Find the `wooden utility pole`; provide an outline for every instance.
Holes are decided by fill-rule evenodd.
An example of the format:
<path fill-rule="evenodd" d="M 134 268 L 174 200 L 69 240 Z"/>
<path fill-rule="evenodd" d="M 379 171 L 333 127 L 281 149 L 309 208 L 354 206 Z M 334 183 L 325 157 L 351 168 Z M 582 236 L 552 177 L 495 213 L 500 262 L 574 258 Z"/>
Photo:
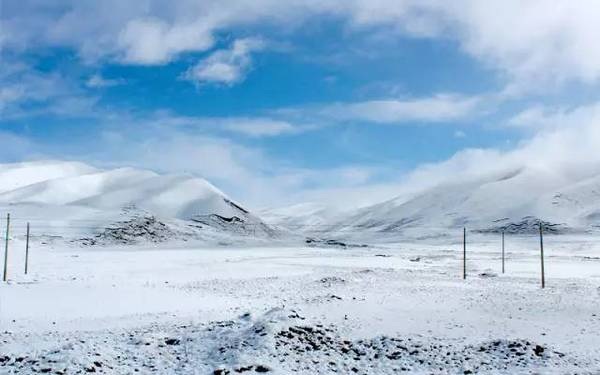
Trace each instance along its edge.
<path fill-rule="evenodd" d="M 541 287 L 545 289 L 545 279 L 544 260 L 544 256 L 543 235 L 543 225 L 541 221 L 540 222 L 539 226 L 540 242 L 540 246 L 541 266 Z"/>
<path fill-rule="evenodd" d="M 31 223 L 27 222 L 26 233 L 26 242 L 25 261 L 25 266 L 24 273 L 27 274 L 28 272 L 28 260 L 29 246 L 30 228 L 30 224 Z"/>
<path fill-rule="evenodd" d="M 4 283 L 7 279 L 7 273 L 8 253 L 8 246 L 9 236 L 10 218 L 10 214 L 7 214 L 6 232 L 5 245 L 4 261 L 3 278 Z"/>
<path fill-rule="evenodd" d="M 466 227 L 464 227 L 463 230 L 463 279 L 466 279 Z"/>
<path fill-rule="evenodd" d="M 502 272 L 504 275 L 505 271 L 505 233 L 506 232 L 502 231 Z"/>

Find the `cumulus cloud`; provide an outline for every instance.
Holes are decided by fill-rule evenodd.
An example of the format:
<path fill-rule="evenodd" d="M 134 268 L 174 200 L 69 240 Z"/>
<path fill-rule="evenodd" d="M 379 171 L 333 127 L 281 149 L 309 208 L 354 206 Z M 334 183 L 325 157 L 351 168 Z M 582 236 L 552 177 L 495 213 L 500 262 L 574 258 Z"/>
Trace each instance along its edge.
<path fill-rule="evenodd" d="M 261 39 L 251 38 L 237 39 L 229 49 L 216 51 L 193 67 L 186 71 L 185 78 L 200 83 L 204 82 L 213 83 L 221 83 L 229 85 L 242 81 L 250 68 L 252 61 L 250 53 L 263 49 L 266 45 Z"/>
<path fill-rule="evenodd" d="M 511 80 L 510 90 L 515 92 L 543 87 L 547 84 L 560 84 L 570 80 L 574 80 L 586 83 L 597 83 L 600 77 L 600 51 L 596 42 L 600 36 L 600 26 L 596 16 L 600 10 L 600 4 L 594 0 L 566 1 L 538 0 L 525 2 L 516 0 L 483 2 L 475 0 L 465 0 L 456 2 L 448 2 L 446 11 L 450 20 L 455 22 L 455 34 L 467 52 L 493 66 L 500 68 L 507 72 Z"/>
<path fill-rule="evenodd" d="M 600 37 L 600 26 L 596 16 L 600 11 L 600 4 L 593 0 L 570 1 L 566 0 L 536 0 L 532 1 L 504 0 L 485 1 L 473 0 L 446 1 L 442 0 L 424 1 L 412 1 L 378 0 L 366 2 L 362 1 L 348 2 L 343 11 L 356 26 L 384 26 L 415 37 L 451 39 L 456 40 L 465 52 L 482 61 L 488 66 L 502 71 L 509 80 L 506 94 L 513 95 L 574 81 L 594 84 L 600 80 L 600 51 L 596 42 Z"/>
<path fill-rule="evenodd" d="M 145 19 L 134 19 L 128 22 L 119 34 L 117 44 L 122 53 L 122 60 L 128 63 L 150 65 L 168 63 L 173 57 L 183 52 L 203 51 L 211 47 L 214 42 L 210 23 L 206 20 L 171 25 L 159 18 L 147 18 Z"/>
<path fill-rule="evenodd" d="M 147 0 L 140 2 L 125 2 L 113 0 L 92 3 L 70 0 L 61 0 L 48 4 L 24 0 L 17 3 L 3 4 L 2 48 L 32 49 L 38 46 L 66 46 L 76 49 L 86 59 L 110 58 L 133 64 L 164 64 L 186 52 L 199 52 L 213 48 L 216 34 L 242 26 L 249 28 L 270 25 L 286 30 L 299 27 L 307 19 L 338 17 L 346 21 L 350 30 L 377 28 L 385 29 L 388 35 L 407 35 L 420 38 L 455 39 L 465 52 L 503 72 L 510 82 L 507 94 L 539 88 L 543 84 L 555 85 L 574 80 L 586 83 L 597 83 L 600 78 L 600 49 L 595 45 L 600 36 L 600 25 L 597 21 L 600 5 L 594 0 L 567 1 L 541 0 L 528 1 L 510 0 L 479 1 L 475 0 L 433 1 L 402 0 L 348 1 L 326 0 L 319 1 L 303 0 L 279 1 L 275 0 L 237 1 L 183 1 Z M 207 76 L 236 77 L 235 72 L 220 71 L 215 67 L 214 73 Z"/>

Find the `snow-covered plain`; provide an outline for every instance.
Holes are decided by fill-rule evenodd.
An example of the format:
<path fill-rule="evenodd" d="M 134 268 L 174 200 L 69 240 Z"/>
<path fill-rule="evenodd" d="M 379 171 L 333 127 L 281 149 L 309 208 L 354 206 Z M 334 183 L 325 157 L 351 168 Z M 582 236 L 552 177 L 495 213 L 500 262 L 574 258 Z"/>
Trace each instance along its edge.
<path fill-rule="evenodd" d="M 208 247 L 199 245 L 100 247 L 42 246 L 38 241 L 32 244 L 29 275 L 23 275 L 23 242 L 18 238 L 10 242 L 9 282 L 0 286 L 0 374 L 108 372 L 112 373 L 211 374 L 268 372 L 273 373 L 355 373 L 376 374 L 409 371 L 417 373 L 600 373 L 600 247 L 598 238 L 578 236 L 546 236 L 547 288 L 540 289 L 538 244 L 536 236 L 507 236 L 506 274 L 501 274 L 499 236 L 469 236 L 467 281 L 462 280 L 460 233 L 443 241 L 396 242 L 360 248 L 285 246 L 236 247 Z"/>

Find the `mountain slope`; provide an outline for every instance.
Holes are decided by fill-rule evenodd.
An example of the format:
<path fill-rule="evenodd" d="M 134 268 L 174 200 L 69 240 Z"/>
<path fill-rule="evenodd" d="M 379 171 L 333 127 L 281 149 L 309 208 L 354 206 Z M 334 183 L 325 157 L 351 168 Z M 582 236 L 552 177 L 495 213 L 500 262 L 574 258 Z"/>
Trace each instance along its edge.
<path fill-rule="evenodd" d="M 600 175 L 574 182 L 552 171 L 529 168 L 522 168 L 471 180 L 444 184 L 432 188 L 409 200 L 393 199 L 358 211 L 338 223 L 336 229 L 360 228 L 379 231 L 392 231 L 410 228 L 421 228 L 425 230 L 465 226 L 475 229 L 487 230 L 514 223 L 527 223 L 525 231 L 540 220 L 550 223 L 561 224 L 565 227 L 582 228 L 598 223 L 600 219 Z"/>
<path fill-rule="evenodd" d="M 293 229 L 299 229 L 299 230 L 312 228 L 320 230 L 343 217 L 346 212 L 338 209 L 314 202 L 307 202 L 281 207 L 261 210 L 259 214 L 267 223 Z"/>
<path fill-rule="evenodd" d="M 194 230 L 208 227 L 221 231 L 233 231 L 239 235 L 241 231 L 256 233 L 256 226 L 263 234 L 269 228 L 257 217 L 229 198 L 221 191 L 204 179 L 188 175 L 160 175 L 150 171 L 127 168 L 102 170 L 79 163 L 51 161 L 0 165 L 0 175 L 11 179 L 0 187 L 0 210 L 12 213 L 16 226 L 21 221 L 34 221 L 38 230 L 62 234 L 70 232 L 80 235 L 100 232 L 105 233 L 107 227 L 120 223 L 140 230 L 140 223 L 149 223 L 158 228 L 165 223 L 177 226 L 181 230 L 186 231 L 192 226 Z"/>
<path fill-rule="evenodd" d="M 79 162 L 49 161 L 41 161 L 17 163 L 5 164 L 0 164 L 0 193 L 9 191 L 44 181 L 73 176 L 78 176 L 99 171 L 95 168 Z"/>

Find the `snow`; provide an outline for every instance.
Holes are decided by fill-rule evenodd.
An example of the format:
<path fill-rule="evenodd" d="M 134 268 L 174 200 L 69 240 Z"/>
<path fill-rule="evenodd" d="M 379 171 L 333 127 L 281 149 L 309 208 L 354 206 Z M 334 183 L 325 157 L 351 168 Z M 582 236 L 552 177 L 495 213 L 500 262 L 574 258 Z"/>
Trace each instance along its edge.
<path fill-rule="evenodd" d="M 313 374 L 349 373 L 382 374 L 406 371 L 429 374 L 600 373 L 600 243 L 597 230 L 599 178 L 590 175 L 574 181 L 545 170 L 522 169 L 435 187 L 409 199 L 399 198 L 359 210 L 337 210 L 315 202 L 252 213 L 204 179 L 187 175 L 163 175 L 133 168 L 101 169 L 74 162 L 47 161 L 0 165 L 0 212 L 11 212 L 7 282 L 0 284 L 0 374 L 141 373 L 178 374 L 290 373 Z M 546 221 L 546 289 L 540 289 L 539 237 L 530 233 L 540 220 Z M 494 230 L 512 225 L 506 236 L 506 274 L 500 268 L 500 237 Z M 29 275 L 23 275 L 26 222 L 32 228 Z M 462 279 L 462 226 L 467 225 L 467 280 Z"/>
<path fill-rule="evenodd" d="M 6 164 L 0 164 L 0 192 L 4 192 L 13 190 L 43 181 L 80 175 L 95 172 L 97 169 L 79 162 L 49 161 L 37 161 L 35 162 L 29 162 Z"/>
<path fill-rule="evenodd" d="M 469 236 L 467 281 L 461 280 L 461 245 L 459 240 L 439 244 L 437 240 L 381 244 L 365 248 L 278 246 L 201 247 L 188 245 L 134 246 L 90 248 L 54 247 L 33 243 L 29 275 L 22 275 L 23 241 L 13 239 L 9 261 L 9 282 L 0 286 L 0 358 L 0 373 L 30 373 L 45 369 L 70 373 L 87 370 L 108 373 L 189 373 L 208 374 L 241 371 L 279 373 L 354 373 L 381 374 L 406 369 L 419 373 L 462 373 L 466 371 L 507 374 L 520 373 L 595 373 L 600 371 L 600 310 L 600 247 L 595 236 L 548 236 L 546 248 L 547 288 L 539 287 L 539 257 L 534 236 L 507 236 L 507 274 L 500 273 L 499 237 L 491 235 Z"/>
<path fill-rule="evenodd" d="M 36 235 L 48 236 L 47 243 L 60 241 L 68 243 L 82 239 L 88 244 L 108 244 L 106 233 L 111 230 L 113 234 L 121 230 L 129 233 L 113 240 L 120 244 L 126 239 L 133 242 L 146 241 L 174 241 L 179 240 L 230 241 L 233 235 L 271 236 L 275 233 L 258 218 L 204 179 L 188 175 L 161 175 L 151 171 L 125 168 L 103 170 L 75 162 L 45 161 L 0 165 L 0 212 L 12 214 L 14 233 L 24 233 L 25 223 L 30 222 Z M 159 226 L 144 228 L 138 224 L 145 218 Z M 164 227 L 163 235 L 156 236 L 151 233 L 160 226 Z M 147 231 L 149 236 L 133 236 Z"/>
<path fill-rule="evenodd" d="M 346 211 L 337 207 L 321 204 L 314 202 L 307 202 L 275 208 L 264 209 L 259 212 L 260 217 L 266 222 L 270 224 L 296 230 L 316 230 L 328 227 L 330 224 L 339 220 L 353 211 L 350 207 Z"/>
<path fill-rule="evenodd" d="M 527 221 L 543 221 L 555 224 L 563 224 L 566 229 L 585 231 L 595 230 L 600 224 L 600 176 L 583 176 L 578 179 L 568 178 L 550 170 L 525 167 L 519 169 L 499 172 L 491 175 L 444 183 L 424 191 L 411 199 L 400 197 L 358 210 L 337 221 L 335 225 L 336 230 L 362 230 L 366 229 L 387 232 L 397 231 L 406 228 L 415 228 L 421 232 L 430 232 L 465 226 L 474 229 L 489 229 L 496 226 Z M 523 227 L 524 231 L 532 229 Z"/>
<path fill-rule="evenodd" d="M 7 204 L 30 204 L 58 206 L 65 205 L 111 211 L 117 211 L 126 206 L 135 206 L 151 212 L 156 215 L 170 218 L 187 219 L 195 215 L 216 214 L 227 217 L 241 213 L 239 209 L 224 201 L 225 194 L 204 179 L 185 175 L 159 175 L 154 172 L 129 168 L 101 171 L 77 164 L 78 168 L 74 169 L 71 163 L 62 163 L 56 162 L 49 167 L 44 165 L 44 173 L 34 179 L 32 175 L 38 172 L 38 163 L 30 164 L 21 164 L 19 168 L 4 167 L 7 180 L 16 180 L 13 184 L 19 187 L 9 190 L 5 188 L 0 197 L 0 202 Z"/>

